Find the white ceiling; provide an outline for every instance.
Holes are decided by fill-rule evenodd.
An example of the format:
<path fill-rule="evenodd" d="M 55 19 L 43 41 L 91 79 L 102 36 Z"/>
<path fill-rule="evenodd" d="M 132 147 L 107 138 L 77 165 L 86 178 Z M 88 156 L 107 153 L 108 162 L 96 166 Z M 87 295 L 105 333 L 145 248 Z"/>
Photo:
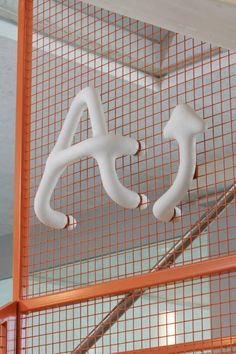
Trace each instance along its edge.
<path fill-rule="evenodd" d="M 134 18 L 147 23 L 179 33 L 185 34 L 198 39 L 232 50 L 236 50 L 236 41 L 235 37 L 236 29 L 236 4 L 235 0 L 151 0 L 142 1 L 144 0 L 84 0 L 84 2 L 127 16 Z"/>

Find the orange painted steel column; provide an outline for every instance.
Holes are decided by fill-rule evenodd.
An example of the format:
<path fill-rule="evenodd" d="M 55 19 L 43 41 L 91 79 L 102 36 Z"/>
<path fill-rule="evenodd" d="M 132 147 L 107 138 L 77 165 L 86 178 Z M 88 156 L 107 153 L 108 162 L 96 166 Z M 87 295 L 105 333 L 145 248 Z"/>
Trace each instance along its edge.
<path fill-rule="evenodd" d="M 14 229 L 13 252 L 13 301 L 19 302 L 22 292 L 22 267 L 25 266 L 28 272 L 27 263 L 23 262 L 23 249 L 26 257 L 28 233 L 29 211 L 29 183 L 30 143 L 30 125 L 31 95 L 32 35 L 32 8 L 33 4 L 31 0 L 20 0 L 18 11 L 18 35 L 17 68 L 16 117 L 15 161 L 14 192 Z M 17 303 L 16 308 L 16 341 L 15 343 L 16 353 L 20 353 L 21 341 L 20 335 L 21 331 L 20 317 Z M 27 257 L 25 261 L 28 262 Z"/>
<path fill-rule="evenodd" d="M 20 298 L 21 292 L 22 253 L 23 243 L 26 250 L 28 231 L 28 221 L 29 185 L 30 129 L 31 86 L 31 67 L 32 45 L 32 0 L 20 0 L 19 5 L 18 30 L 18 50 L 17 54 L 18 58 L 17 65 L 17 90 L 16 95 L 17 99 L 16 106 L 16 130 L 15 153 L 15 168 L 14 191 L 14 235 L 13 258 L 13 300 L 17 302 Z"/>

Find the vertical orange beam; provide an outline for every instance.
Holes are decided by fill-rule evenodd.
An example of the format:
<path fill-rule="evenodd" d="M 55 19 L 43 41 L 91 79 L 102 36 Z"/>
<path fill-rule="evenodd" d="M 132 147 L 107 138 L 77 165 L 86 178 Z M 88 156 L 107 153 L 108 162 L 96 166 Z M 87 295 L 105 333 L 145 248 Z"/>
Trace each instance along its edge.
<path fill-rule="evenodd" d="M 21 297 L 23 288 L 27 289 L 27 283 L 22 283 L 22 274 L 27 281 L 28 269 L 28 259 L 27 255 L 28 243 L 29 219 L 30 178 L 30 174 L 29 170 L 30 164 L 30 126 L 31 104 L 31 92 L 32 48 L 32 30 L 33 0 L 20 0 L 18 10 L 18 39 L 17 62 L 16 118 L 15 158 L 14 193 L 14 225 L 13 248 L 13 301 L 18 302 Z M 21 343 L 21 338 L 20 334 L 21 330 L 20 321 L 20 317 L 17 305 L 16 324 L 16 353 L 20 353 Z"/>
<path fill-rule="evenodd" d="M 13 257 L 13 301 L 19 301 L 21 294 L 22 258 L 22 251 L 24 246 L 24 254 L 27 247 L 28 228 L 29 220 L 29 175 L 30 153 L 30 126 L 31 92 L 32 48 L 32 7 L 33 5 L 31 0 L 19 0 L 18 23 L 18 32 L 17 71 L 16 114 L 16 127 L 15 150 L 15 165 L 14 188 L 14 234 Z"/>

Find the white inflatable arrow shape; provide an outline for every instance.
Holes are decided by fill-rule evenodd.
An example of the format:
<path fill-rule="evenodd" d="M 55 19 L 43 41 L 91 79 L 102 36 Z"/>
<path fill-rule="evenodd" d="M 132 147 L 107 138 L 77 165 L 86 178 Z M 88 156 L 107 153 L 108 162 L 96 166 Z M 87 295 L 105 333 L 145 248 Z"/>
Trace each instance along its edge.
<path fill-rule="evenodd" d="M 134 155 L 141 150 L 141 143 L 130 137 L 108 134 L 101 102 L 100 98 L 95 89 L 91 88 L 85 88 L 74 98 L 57 141 L 47 160 L 43 176 L 37 191 L 34 202 L 34 210 L 39 220 L 46 225 L 58 229 L 66 228 L 71 229 L 75 228 L 76 224 L 76 220 L 70 215 L 66 215 L 59 211 L 53 210 L 50 205 L 51 196 L 60 177 L 67 165 L 85 157 L 91 157 L 95 158 L 99 166 L 103 186 L 110 198 L 122 207 L 132 209 L 138 207 L 144 208 L 147 207 L 147 197 L 129 190 L 121 184 L 116 173 L 115 166 L 115 162 L 116 158 L 126 155 Z M 82 114 L 82 112 L 88 108 L 92 129 L 93 137 L 73 145 L 72 141 Z"/>
<path fill-rule="evenodd" d="M 153 214 L 159 221 L 167 222 L 181 215 L 180 209 L 176 207 L 190 187 L 196 170 L 196 136 L 206 130 L 205 124 L 202 118 L 200 118 L 192 108 L 186 104 L 182 104 L 175 107 L 170 119 L 164 129 L 163 134 L 165 138 L 178 140 L 177 141 L 179 145 L 180 163 L 177 175 L 173 184 L 155 203 L 153 207 Z"/>

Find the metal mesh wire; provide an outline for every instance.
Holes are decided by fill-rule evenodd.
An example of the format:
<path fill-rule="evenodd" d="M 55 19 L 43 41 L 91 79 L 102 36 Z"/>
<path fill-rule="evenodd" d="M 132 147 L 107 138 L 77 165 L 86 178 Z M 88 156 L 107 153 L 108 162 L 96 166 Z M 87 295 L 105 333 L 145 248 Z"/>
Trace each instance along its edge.
<path fill-rule="evenodd" d="M 22 272 L 23 296 L 30 297 L 92 284 L 146 272 L 163 256 L 178 238 L 188 231 L 201 215 L 212 206 L 217 199 L 235 179 L 235 141 L 236 122 L 233 118 L 236 106 L 236 54 L 174 33 L 80 3 L 67 1 L 59 2 L 37 0 L 33 4 L 32 89 L 30 145 L 30 201 L 29 231 L 23 250 Z M 208 125 L 208 132 L 199 139 L 197 145 L 198 177 L 182 203 L 183 218 L 178 223 L 158 224 L 150 209 L 141 212 L 125 210 L 114 204 L 106 195 L 102 187 L 97 166 L 92 159 L 84 159 L 68 167 L 57 186 L 52 203 L 55 208 L 76 216 L 80 226 L 73 231 L 55 231 L 39 223 L 33 211 L 33 200 L 42 175 L 46 159 L 55 143 L 73 98 L 83 87 L 94 86 L 101 95 L 108 125 L 110 132 L 131 136 L 146 141 L 147 147 L 144 157 L 125 157 L 117 160 L 117 170 L 121 180 L 127 187 L 147 194 L 153 203 L 173 182 L 178 168 L 178 144 L 174 141 L 164 141 L 162 134 L 163 127 L 176 104 L 186 102 L 202 116 Z M 174 266 L 234 253 L 236 248 L 235 237 L 235 205 L 230 205 L 199 239 L 190 244 L 189 249 Z M 89 119 L 85 113 L 74 139 L 75 143 L 89 137 L 91 132 Z"/>
<path fill-rule="evenodd" d="M 160 353 L 170 345 L 168 353 L 184 353 L 179 351 L 170 346 L 178 345 L 194 341 L 198 344 L 198 351 L 203 353 L 234 352 L 229 350 L 235 344 L 236 328 L 236 273 L 228 273 L 179 282 L 146 290 L 140 299 L 134 303 L 100 340 L 87 352 L 92 353 L 114 353 L 160 347 Z M 101 320 L 106 316 L 122 297 L 113 296 L 76 304 L 34 313 L 21 316 L 26 330 L 25 345 L 22 349 L 24 353 L 69 353 L 84 340 Z M 203 346 L 202 341 L 214 349 L 202 351 Z M 216 349 L 226 347 L 226 351 Z"/>
<path fill-rule="evenodd" d="M 235 181 L 236 93 L 236 53 L 203 42 L 75 1 L 33 0 L 32 52 L 24 54 L 31 65 L 31 85 L 25 89 L 31 97 L 30 110 L 31 115 L 30 126 L 24 126 L 25 152 L 25 163 L 22 206 L 21 295 L 24 300 L 114 280 L 149 272 L 182 236 L 189 232 L 203 215 L 214 208 L 217 201 Z M 235 353 L 236 324 L 235 273 L 231 272 L 177 282 L 150 289 L 143 289 L 135 300 L 102 336 L 95 338 L 94 329 L 124 296 L 110 296 L 21 315 L 21 353 L 69 353 L 82 344 L 84 349 L 76 353 L 112 353 L 140 351 L 158 347 L 158 353 Z M 123 184 L 129 188 L 148 195 L 152 203 L 173 183 L 179 164 L 178 144 L 163 139 L 163 128 L 175 106 L 180 103 L 188 103 L 207 123 L 208 131 L 198 139 L 197 148 L 198 175 L 180 206 L 183 216 L 179 221 L 165 224 L 156 222 L 150 206 L 147 210 L 125 210 L 114 204 L 104 192 L 96 164 L 92 158 L 82 159 L 66 169 L 56 188 L 52 202 L 54 208 L 75 216 L 79 226 L 73 231 L 57 231 L 42 225 L 37 219 L 33 210 L 34 197 L 44 170 L 46 160 L 56 141 L 73 98 L 83 87 L 94 86 L 101 95 L 109 132 L 131 136 L 145 141 L 147 147 L 143 156 L 119 158 L 116 164 L 118 174 Z M 231 255 L 236 254 L 236 238 L 235 203 L 229 203 L 207 228 L 191 235 L 187 248 L 173 255 L 171 265 L 175 267 Z M 74 144 L 92 136 L 88 114 L 84 113 L 74 138 Z"/>

